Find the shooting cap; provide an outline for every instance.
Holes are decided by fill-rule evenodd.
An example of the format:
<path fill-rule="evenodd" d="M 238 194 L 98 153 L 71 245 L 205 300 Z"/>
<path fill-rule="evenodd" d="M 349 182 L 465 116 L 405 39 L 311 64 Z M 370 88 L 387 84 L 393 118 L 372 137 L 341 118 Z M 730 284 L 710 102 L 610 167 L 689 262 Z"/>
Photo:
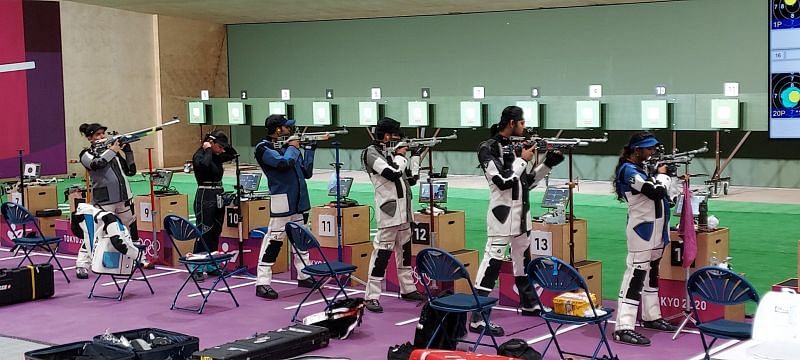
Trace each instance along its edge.
<path fill-rule="evenodd" d="M 268 134 L 274 133 L 277 128 L 281 126 L 285 126 L 292 127 L 295 125 L 295 120 L 287 119 L 285 115 L 273 114 L 265 118 L 265 128 Z"/>
<path fill-rule="evenodd" d="M 661 144 L 658 140 L 652 133 L 646 132 L 642 132 L 632 135 L 628 144 L 628 148 L 632 149 L 643 148 L 650 148 L 655 147 Z"/>
<path fill-rule="evenodd" d="M 104 131 L 108 128 L 98 123 L 93 123 L 89 124 L 85 123 L 81 125 L 80 124 L 79 130 L 82 134 L 88 138 L 88 137 L 92 137 L 94 134 L 100 130 Z"/>
<path fill-rule="evenodd" d="M 205 135 L 204 141 L 212 141 L 216 143 L 225 149 L 230 148 L 230 146 L 227 135 L 223 132 L 219 130 L 215 130 Z"/>
<path fill-rule="evenodd" d="M 400 127 L 400 122 L 388 117 L 382 117 L 377 123 L 375 130 L 376 140 L 382 140 L 385 134 L 398 135 L 402 133 Z"/>

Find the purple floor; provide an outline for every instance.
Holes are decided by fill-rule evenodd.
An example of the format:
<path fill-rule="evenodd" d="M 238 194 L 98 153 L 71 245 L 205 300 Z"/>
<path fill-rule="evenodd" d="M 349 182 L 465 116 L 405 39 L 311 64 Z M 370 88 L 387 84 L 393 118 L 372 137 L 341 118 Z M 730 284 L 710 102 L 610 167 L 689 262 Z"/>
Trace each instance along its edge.
<path fill-rule="evenodd" d="M 184 271 L 160 267 L 147 273 L 156 295 L 151 295 L 143 282 L 134 282 L 128 288 L 123 301 L 100 299 L 86 299 L 94 277 L 87 280 L 77 280 L 74 275 L 74 256 L 59 255 L 73 283 L 67 284 L 60 272 L 55 273 L 56 295 L 50 299 L 0 307 L 0 335 L 10 336 L 56 344 L 89 339 L 108 330 L 113 332 L 146 327 L 166 329 L 199 337 L 201 349 L 289 325 L 294 308 L 289 308 L 301 301 L 306 289 L 297 288 L 288 278 L 288 274 L 277 274 L 273 286 L 282 296 L 277 300 L 269 301 L 254 297 L 254 280 L 246 278 L 229 279 L 241 307 L 236 308 L 228 294 L 216 293 L 211 296 L 203 314 L 169 309 L 176 290 L 188 274 Z M 386 311 L 382 314 L 366 313 L 361 327 L 347 340 L 333 340 L 329 346 L 316 354 L 345 356 L 354 359 L 385 359 L 388 346 L 412 340 L 420 309 L 417 304 L 400 300 L 395 295 L 386 294 L 380 299 Z M 698 335 L 686 332 L 673 342 L 671 333 L 659 333 L 643 330 L 654 341 L 651 347 L 634 347 L 611 343 L 612 350 L 622 359 L 693 359 L 702 353 L 702 346 Z M 541 319 L 518 316 L 509 309 L 501 307 L 493 312 L 493 320 L 505 328 L 507 336 L 498 340 L 498 344 L 513 337 L 528 340 L 537 351 L 543 351 L 549 339 L 549 332 Z M 570 351 L 591 352 L 598 339 L 597 327 L 584 326 L 576 328 L 570 327 L 558 337 L 563 348 Z M 195 290 L 185 290 L 177 304 L 187 306 L 198 305 L 201 299 Z M 6 248 L 0 248 L 0 268 L 15 267 L 18 261 Z M 323 305 L 318 302 L 301 310 L 301 315 L 322 311 Z M 544 359 L 558 359 L 556 348 L 551 348 Z M 113 292 L 113 285 L 102 286 L 96 293 Z M 45 255 L 37 255 L 35 261 L 46 261 Z M 490 352 L 491 348 L 479 348 L 478 352 Z M 613 331 L 613 324 L 609 324 L 608 335 Z M 358 297 L 360 290 L 352 290 Z"/>

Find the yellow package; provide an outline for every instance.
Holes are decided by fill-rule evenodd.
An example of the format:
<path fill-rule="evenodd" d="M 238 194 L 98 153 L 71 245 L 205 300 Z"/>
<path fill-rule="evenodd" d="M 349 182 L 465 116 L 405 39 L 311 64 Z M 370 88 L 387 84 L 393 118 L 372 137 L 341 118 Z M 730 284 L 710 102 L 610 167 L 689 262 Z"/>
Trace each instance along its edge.
<path fill-rule="evenodd" d="M 590 305 L 585 292 L 575 293 L 567 292 L 553 298 L 554 312 L 560 314 L 581 317 L 588 316 L 593 316 L 591 310 Z M 596 296 L 594 293 L 590 293 L 592 304 L 598 305 Z"/>

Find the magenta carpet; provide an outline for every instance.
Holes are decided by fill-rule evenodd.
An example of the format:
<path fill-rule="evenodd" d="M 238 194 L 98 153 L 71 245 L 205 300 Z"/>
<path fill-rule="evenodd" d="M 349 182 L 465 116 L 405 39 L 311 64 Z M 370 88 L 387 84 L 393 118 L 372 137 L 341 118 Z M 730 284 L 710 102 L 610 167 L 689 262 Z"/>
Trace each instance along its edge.
<path fill-rule="evenodd" d="M 112 300 L 87 298 L 94 275 L 88 280 L 77 280 L 74 276 L 74 256 L 60 255 L 60 259 L 72 281 L 69 285 L 58 272 L 55 276 L 56 292 L 54 298 L 0 307 L 0 334 L 54 344 L 87 340 L 108 330 L 112 332 L 148 327 L 165 329 L 199 337 L 202 349 L 288 325 L 295 307 L 307 289 L 297 288 L 286 273 L 277 275 L 273 285 L 281 296 L 278 300 L 269 301 L 254 297 L 254 279 L 239 277 L 228 280 L 241 306 L 237 308 L 226 293 L 212 294 L 203 314 L 169 309 L 176 290 L 187 275 L 186 271 L 161 267 L 147 272 L 156 295 L 151 295 L 143 282 L 135 282 L 130 285 L 122 302 Z M 382 314 L 366 313 L 362 326 L 347 340 L 333 340 L 327 348 L 317 351 L 316 354 L 342 356 L 354 359 L 385 359 L 389 346 L 412 340 L 420 307 L 416 303 L 399 300 L 395 294 L 386 294 L 380 299 L 386 311 Z M 622 359 L 693 359 L 703 352 L 697 333 L 684 333 L 673 342 L 671 333 L 659 333 L 643 330 L 653 340 L 653 345 L 648 348 L 625 346 L 611 342 L 612 350 Z M 549 332 L 541 319 L 520 316 L 510 309 L 501 307 L 493 311 L 493 320 L 505 328 L 507 337 L 499 338 L 498 342 L 519 338 L 529 341 L 536 350 L 543 351 L 549 339 Z M 579 352 L 591 352 L 598 339 L 597 326 L 565 327 L 566 331 L 558 336 L 563 349 Z M 184 292 L 178 303 L 188 307 L 198 304 L 202 299 L 194 288 Z M 19 260 L 5 248 L 0 248 L 0 268 L 14 267 Z M 96 293 L 109 294 L 115 290 L 109 279 L 102 279 Z M 301 315 L 322 311 L 323 305 L 319 301 L 302 309 Z M 551 347 L 545 359 L 558 359 L 556 348 Z M 45 255 L 36 255 L 34 261 L 46 261 Z M 354 289 L 350 292 L 357 296 L 364 296 L 360 290 Z M 479 348 L 478 352 L 492 352 L 491 348 Z M 613 331 L 613 324 L 609 324 L 608 335 Z M 319 296 L 312 296 L 311 300 L 318 300 Z"/>

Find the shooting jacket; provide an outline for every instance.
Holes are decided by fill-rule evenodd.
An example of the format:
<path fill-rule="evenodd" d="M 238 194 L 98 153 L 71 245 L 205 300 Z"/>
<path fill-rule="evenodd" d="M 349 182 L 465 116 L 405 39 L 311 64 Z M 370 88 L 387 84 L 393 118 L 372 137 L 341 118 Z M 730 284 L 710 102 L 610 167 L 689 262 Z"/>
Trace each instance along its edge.
<path fill-rule="evenodd" d="M 283 147 L 276 149 L 273 139 L 267 139 L 263 140 L 256 145 L 255 152 L 255 157 L 262 170 L 267 177 L 270 196 L 270 213 L 272 217 L 284 217 L 296 214 L 301 214 L 311 210 L 306 181 L 313 176 L 313 165 L 315 150 L 313 145 L 305 145 L 304 155 L 294 146 Z"/>
<path fill-rule="evenodd" d="M 81 164 L 88 170 L 91 181 L 92 193 L 92 203 L 99 205 L 107 205 L 130 200 L 132 195 L 128 181 L 126 176 L 132 176 L 136 174 L 136 167 L 133 153 L 129 146 L 124 147 L 124 157 L 110 149 L 105 149 L 102 153 L 97 154 L 92 150 L 87 148 L 81 151 L 79 156 Z"/>
<path fill-rule="evenodd" d="M 511 141 L 500 134 L 481 143 L 477 154 L 480 166 L 488 183 L 490 191 L 490 200 L 487 215 L 487 236 L 516 236 L 532 230 L 532 221 L 530 213 L 529 191 L 535 187 L 539 181 L 547 175 L 551 169 L 542 163 L 534 168 L 533 163 L 517 157 L 511 146 Z"/>
<path fill-rule="evenodd" d="M 654 177 L 649 177 L 641 167 L 631 162 L 626 162 L 620 166 L 615 185 L 618 195 L 622 196 L 628 204 L 628 217 L 626 231 L 629 251 L 642 251 L 660 247 L 669 241 L 669 223 L 670 209 L 668 197 L 668 190 L 671 185 L 671 178 L 664 174 L 659 174 Z"/>
<path fill-rule="evenodd" d="M 378 228 L 385 228 L 413 222 L 411 203 L 412 197 L 410 187 L 415 184 L 419 173 L 419 156 L 412 156 L 410 160 L 399 154 L 391 154 L 382 143 L 376 142 L 365 149 L 362 153 L 362 163 L 372 182 L 375 189 L 376 217 Z M 415 175 L 412 170 L 416 171 Z"/>

